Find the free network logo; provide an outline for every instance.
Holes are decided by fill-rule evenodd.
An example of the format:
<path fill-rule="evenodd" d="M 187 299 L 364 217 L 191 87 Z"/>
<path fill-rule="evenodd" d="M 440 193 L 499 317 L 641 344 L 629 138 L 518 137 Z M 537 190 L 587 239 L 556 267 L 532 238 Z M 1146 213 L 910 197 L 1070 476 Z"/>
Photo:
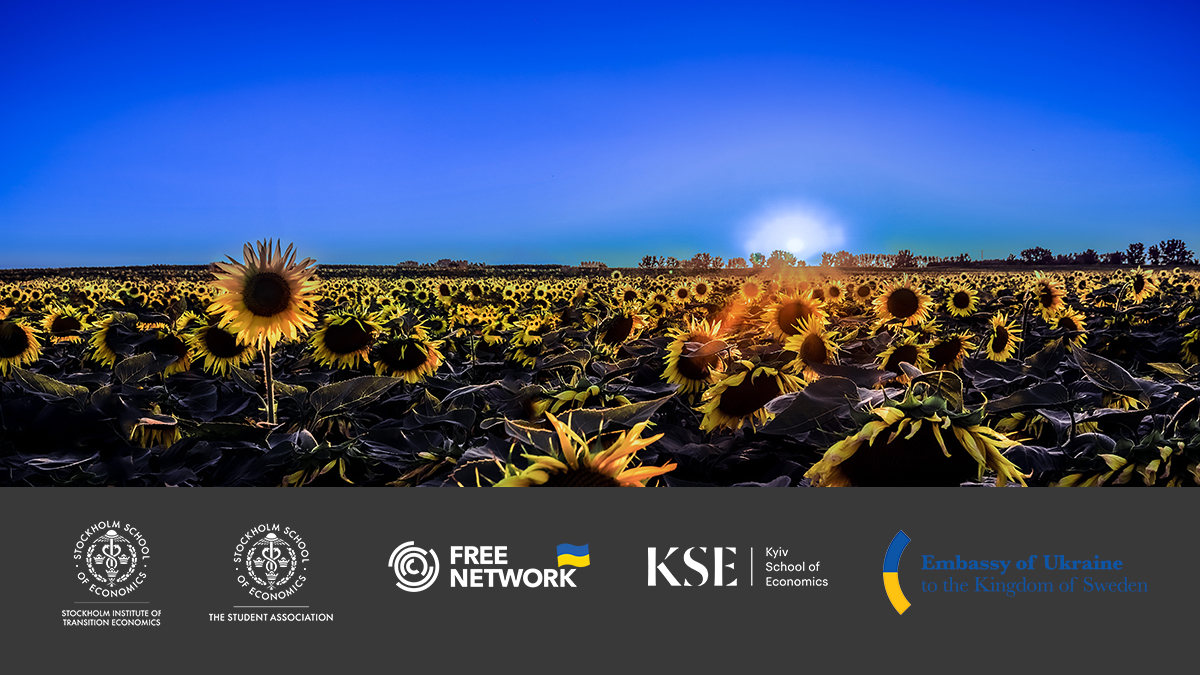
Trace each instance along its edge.
<path fill-rule="evenodd" d="M 580 546 L 565 543 L 557 546 L 557 561 L 558 567 L 568 566 L 579 567 L 586 567 L 590 566 L 590 559 L 589 548 L 587 544 Z"/>
<path fill-rule="evenodd" d="M 439 575 L 439 562 L 436 552 L 431 549 L 427 550 L 415 546 L 414 542 L 410 541 L 402 544 L 393 551 L 389 560 L 389 565 L 393 570 L 398 580 L 397 587 L 408 592 L 418 592 L 426 590 L 433 585 Z"/>

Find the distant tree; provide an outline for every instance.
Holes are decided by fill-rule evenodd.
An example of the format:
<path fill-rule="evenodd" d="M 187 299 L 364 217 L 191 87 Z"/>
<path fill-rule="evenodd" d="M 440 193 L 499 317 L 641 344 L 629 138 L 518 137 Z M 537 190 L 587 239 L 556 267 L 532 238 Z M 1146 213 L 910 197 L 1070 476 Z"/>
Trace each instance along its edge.
<path fill-rule="evenodd" d="M 1161 260 L 1161 253 L 1158 246 L 1153 245 L 1148 248 L 1147 257 L 1150 264 L 1156 266 L 1160 264 Z"/>
<path fill-rule="evenodd" d="M 750 261 L 753 267 L 756 269 L 764 267 L 766 264 L 766 257 L 762 253 L 757 252 L 750 254 Z"/>
<path fill-rule="evenodd" d="M 693 269 L 709 269 L 712 265 L 713 260 L 711 255 L 707 253 L 696 253 L 690 261 L 690 267 Z"/>
<path fill-rule="evenodd" d="M 792 267 L 796 266 L 797 259 L 795 255 L 789 251 L 779 250 L 774 250 L 767 260 L 767 266 L 773 269 L 781 269 L 784 267 Z"/>
<path fill-rule="evenodd" d="M 1121 251 L 1117 251 L 1115 252 L 1107 253 L 1103 255 L 1104 263 L 1110 265 L 1121 265 L 1125 263 L 1126 253 Z"/>
<path fill-rule="evenodd" d="M 1026 249 L 1021 252 L 1021 257 L 1026 263 L 1035 264 L 1047 264 L 1054 261 L 1054 257 L 1051 251 L 1042 247 L 1033 247 L 1035 248 Z"/>
<path fill-rule="evenodd" d="M 661 267 L 661 258 L 652 255 L 648 255 L 643 257 L 643 258 L 639 264 L 639 268 L 648 269 Z"/>
<path fill-rule="evenodd" d="M 1010 263 L 1014 263 L 1018 260 L 1017 256 L 1014 254 L 1010 253 L 1006 258 L 1006 262 Z"/>
<path fill-rule="evenodd" d="M 833 253 L 831 264 L 835 267 L 848 267 L 857 266 L 857 257 L 844 250 L 841 250 L 834 254 Z"/>
<path fill-rule="evenodd" d="M 667 268 L 679 268 L 680 264 L 679 260 L 673 256 L 668 256 L 663 262 L 663 266 Z"/>
<path fill-rule="evenodd" d="M 748 268 L 748 263 L 744 258 L 740 257 L 734 257 L 729 260 L 726 265 L 727 269 L 744 269 Z"/>
<path fill-rule="evenodd" d="M 821 252 L 821 266 L 826 267 L 834 266 L 833 265 L 834 254 L 827 252 Z"/>
<path fill-rule="evenodd" d="M 917 259 L 910 250 L 905 249 L 898 252 L 895 257 L 892 266 L 895 269 L 918 267 Z"/>
<path fill-rule="evenodd" d="M 723 269 L 725 264 L 723 258 L 719 256 L 714 256 L 711 261 L 710 268 L 716 270 Z"/>
<path fill-rule="evenodd" d="M 1129 265 L 1133 266 L 1146 264 L 1145 246 L 1141 243 L 1133 243 L 1128 246 L 1125 256 Z"/>
<path fill-rule="evenodd" d="M 1170 265 L 1184 265 L 1193 263 L 1192 253 L 1186 246 L 1185 242 L 1179 239 L 1171 239 L 1166 241 L 1160 242 L 1159 247 L 1163 264 Z"/>
<path fill-rule="evenodd" d="M 1099 261 L 1099 254 L 1094 250 L 1090 248 L 1076 256 L 1076 263 L 1082 265 L 1096 265 Z"/>

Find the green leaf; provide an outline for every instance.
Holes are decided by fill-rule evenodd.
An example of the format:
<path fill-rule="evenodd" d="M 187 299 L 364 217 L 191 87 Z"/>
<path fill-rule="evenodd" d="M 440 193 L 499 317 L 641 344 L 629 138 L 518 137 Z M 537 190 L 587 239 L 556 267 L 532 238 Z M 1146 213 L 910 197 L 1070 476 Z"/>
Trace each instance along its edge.
<path fill-rule="evenodd" d="M 1069 391 L 1061 384 L 1050 382 L 1037 384 L 1029 388 L 1023 389 L 1007 397 L 987 402 L 984 407 L 987 414 L 1013 413 L 1041 409 L 1063 409 L 1071 405 L 1072 401 Z"/>
<path fill-rule="evenodd" d="M 25 370 L 14 366 L 11 370 L 15 379 L 29 392 L 46 394 L 56 399 L 65 399 L 70 398 L 82 404 L 86 401 L 89 395 L 87 388 L 79 385 L 70 385 L 41 374 Z"/>
<path fill-rule="evenodd" d="M 168 356 L 151 353 L 146 353 L 127 358 L 115 366 L 114 375 L 118 381 L 124 384 L 131 383 L 137 383 L 153 374 L 160 372 L 179 359 L 175 356 Z"/>
<path fill-rule="evenodd" d="M 1180 382 L 1184 382 L 1193 377 L 1193 373 L 1183 367 L 1179 364 L 1173 363 L 1147 363 L 1147 365 L 1171 377 Z"/>
<path fill-rule="evenodd" d="M 603 429 L 605 433 L 629 429 L 639 423 L 649 420 L 657 409 L 673 396 L 672 394 L 660 398 L 613 408 L 574 410 L 556 417 L 585 439 L 590 440 Z M 518 441 L 535 447 L 542 452 L 551 453 L 556 452 L 552 440 L 557 436 L 547 423 L 542 427 L 506 419 L 504 423 L 509 436 Z"/>
<path fill-rule="evenodd" d="M 709 342 L 703 345 L 691 352 L 683 355 L 686 358 L 701 358 L 713 355 L 725 350 L 729 347 L 723 340 L 717 339 Z"/>
<path fill-rule="evenodd" d="M 364 405 L 374 400 L 402 381 L 397 378 L 381 376 L 364 376 L 345 381 L 322 386 L 309 395 L 309 406 L 320 416 L 334 414 L 345 409 Z"/>
<path fill-rule="evenodd" d="M 583 369 L 591 358 L 591 353 L 587 350 L 579 349 L 568 353 L 551 358 L 541 365 L 541 369 L 547 369 L 564 366 L 572 366 Z"/>
<path fill-rule="evenodd" d="M 1110 360 L 1082 349 L 1077 349 L 1074 354 L 1076 362 L 1088 379 L 1104 390 L 1137 398 L 1148 405 L 1150 400 L 1135 378 L 1123 368 Z"/>
<path fill-rule="evenodd" d="M 962 411 L 964 404 L 964 384 L 961 378 L 956 373 L 949 371 L 933 371 L 912 378 L 911 385 L 925 384 L 948 403 L 955 412 Z M 902 366 L 907 365 L 902 362 Z"/>

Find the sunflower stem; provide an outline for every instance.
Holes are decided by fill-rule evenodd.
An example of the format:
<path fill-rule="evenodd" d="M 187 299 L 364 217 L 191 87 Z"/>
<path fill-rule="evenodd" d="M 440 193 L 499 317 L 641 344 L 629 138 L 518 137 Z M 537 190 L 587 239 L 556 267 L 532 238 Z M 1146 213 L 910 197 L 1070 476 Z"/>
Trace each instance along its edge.
<path fill-rule="evenodd" d="M 267 422 L 275 425 L 276 421 L 274 399 L 273 356 L 273 347 L 268 340 L 263 351 L 267 414 Z"/>

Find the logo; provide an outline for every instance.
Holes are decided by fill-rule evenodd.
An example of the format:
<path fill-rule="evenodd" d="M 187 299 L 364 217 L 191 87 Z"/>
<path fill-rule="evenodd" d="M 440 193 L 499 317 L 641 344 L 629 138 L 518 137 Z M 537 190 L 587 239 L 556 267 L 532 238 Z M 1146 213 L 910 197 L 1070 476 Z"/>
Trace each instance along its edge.
<path fill-rule="evenodd" d="M 238 583 L 257 599 L 267 601 L 283 600 L 297 592 L 307 580 L 305 574 L 310 555 L 306 542 L 292 529 L 275 524 L 264 524 L 253 527 L 241 537 L 235 549 L 234 561 L 238 571 Z"/>
<path fill-rule="evenodd" d="M 678 558 L 674 557 L 679 548 L 671 546 L 660 561 L 657 557 L 657 549 L 651 546 L 648 550 L 648 586 L 656 586 L 659 576 L 670 586 L 704 586 L 712 579 L 712 586 L 737 586 L 737 580 L 731 577 L 727 570 L 733 570 L 735 565 L 731 558 L 736 555 L 737 549 L 733 547 L 711 547 L 711 555 L 709 547 L 690 547 Z M 681 570 L 679 562 L 690 571 Z"/>
<path fill-rule="evenodd" d="M 589 548 L 587 544 L 580 546 L 565 543 L 557 546 L 557 559 L 558 567 L 570 566 L 582 568 L 590 566 Z"/>
<path fill-rule="evenodd" d="M 885 591 L 889 600 L 898 613 L 902 615 L 911 605 L 902 592 L 898 579 L 898 568 L 900 557 L 911 540 L 903 531 L 898 531 L 886 550 L 883 568 L 883 578 Z"/>
<path fill-rule="evenodd" d="M 414 542 L 410 541 L 402 544 L 393 551 L 389 559 L 389 564 L 398 579 L 396 586 L 407 592 L 418 592 L 423 591 L 431 587 L 438 577 L 440 567 L 436 552 L 431 549 L 427 550 L 415 546 Z"/>
<path fill-rule="evenodd" d="M 122 597 L 137 589 L 147 579 L 145 570 L 149 551 L 145 538 L 136 528 L 128 524 L 123 525 L 118 521 L 101 521 L 86 529 L 75 544 L 76 578 L 93 593 L 104 598 Z"/>

